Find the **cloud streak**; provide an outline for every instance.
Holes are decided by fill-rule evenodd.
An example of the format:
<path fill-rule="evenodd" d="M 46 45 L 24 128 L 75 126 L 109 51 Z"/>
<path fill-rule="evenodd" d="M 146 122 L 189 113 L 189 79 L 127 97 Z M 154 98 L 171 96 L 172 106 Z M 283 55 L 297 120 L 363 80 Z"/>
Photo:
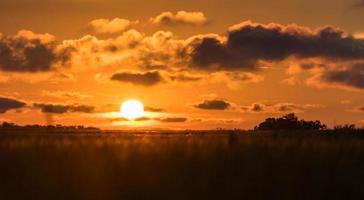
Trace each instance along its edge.
<path fill-rule="evenodd" d="M 95 108 L 93 106 L 83 105 L 71 105 L 53 104 L 35 103 L 34 106 L 35 108 L 39 108 L 44 113 L 62 114 L 67 113 L 90 113 L 94 112 Z"/>
<path fill-rule="evenodd" d="M 150 112 L 164 112 L 165 110 L 166 109 L 153 107 L 147 106 L 144 108 L 145 111 Z"/>
<path fill-rule="evenodd" d="M 15 99 L 13 99 L 6 97 L 0 97 L 0 114 L 1 114 L 13 109 L 18 109 L 22 108 L 26 106 L 26 103 Z"/>
<path fill-rule="evenodd" d="M 189 119 L 182 117 L 169 117 L 167 118 L 155 118 L 154 120 L 161 122 L 168 123 L 182 123 L 187 121 Z"/>
<path fill-rule="evenodd" d="M 131 83 L 137 85 L 148 86 L 152 86 L 157 84 L 163 81 L 163 79 L 159 72 L 157 71 L 153 71 L 141 73 L 124 71 L 125 72 L 122 72 L 116 73 L 112 75 L 111 80 L 115 81 Z"/>

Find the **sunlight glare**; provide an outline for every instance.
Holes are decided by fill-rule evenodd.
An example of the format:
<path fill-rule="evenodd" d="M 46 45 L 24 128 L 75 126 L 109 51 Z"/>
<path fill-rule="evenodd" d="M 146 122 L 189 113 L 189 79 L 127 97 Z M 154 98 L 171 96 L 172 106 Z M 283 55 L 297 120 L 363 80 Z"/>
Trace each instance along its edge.
<path fill-rule="evenodd" d="M 134 120 L 142 117 L 145 115 L 144 111 L 144 107 L 142 103 L 141 102 L 137 100 L 131 99 L 132 100 L 128 100 L 122 103 L 120 110 L 121 116 L 129 120 Z"/>

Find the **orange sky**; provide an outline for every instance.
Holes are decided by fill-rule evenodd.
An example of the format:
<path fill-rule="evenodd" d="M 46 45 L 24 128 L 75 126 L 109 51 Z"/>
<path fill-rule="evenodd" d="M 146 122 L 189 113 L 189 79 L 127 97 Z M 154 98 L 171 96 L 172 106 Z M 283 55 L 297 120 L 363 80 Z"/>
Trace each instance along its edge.
<path fill-rule="evenodd" d="M 159 0 L 155 1 L 77 0 L 2 0 L 0 7 L 0 121 L 9 121 L 21 124 L 82 124 L 109 129 L 138 128 L 172 128 L 195 129 L 232 128 L 251 128 L 269 116 L 280 116 L 286 113 L 294 112 L 304 119 L 319 119 L 328 125 L 352 123 L 362 126 L 364 122 L 364 105 L 363 101 L 364 75 L 364 30 L 361 20 L 364 16 L 364 3 L 360 1 L 337 0 L 307 1 L 292 0 L 270 1 L 263 0 L 191 1 L 173 1 Z M 118 112 L 121 102 L 131 98 L 141 100 L 147 109 L 147 118 L 134 122 L 123 120 Z"/>

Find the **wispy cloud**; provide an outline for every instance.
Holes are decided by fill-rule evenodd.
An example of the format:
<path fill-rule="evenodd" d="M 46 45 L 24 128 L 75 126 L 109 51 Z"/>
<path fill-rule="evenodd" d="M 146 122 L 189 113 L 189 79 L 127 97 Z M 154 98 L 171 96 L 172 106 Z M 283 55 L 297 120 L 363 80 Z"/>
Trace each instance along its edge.
<path fill-rule="evenodd" d="M 103 19 L 96 19 L 91 21 L 88 25 L 88 27 L 97 33 L 108 34 L 118 33 L 124 31 L 134 24 L 138 24 L 140 22 L 138 21 L 131 21 L 126 19 L 116 18 L 109 20 L 111 19 L 105 19 L 101 18 Z"/>
<path fill-rule="evenodd" d="M 208 21 L 206 17 L 203 12 L 193 12 L 183 11 L 179 11 L 176 13 L 168 12 L 164 12 L 157 16 L 150 19 L 151 22 L 155 24 L 170 25 L 186 24 L 191 25 L 199 26 L 200 25 L 204 25 L 208 23 Z"/>

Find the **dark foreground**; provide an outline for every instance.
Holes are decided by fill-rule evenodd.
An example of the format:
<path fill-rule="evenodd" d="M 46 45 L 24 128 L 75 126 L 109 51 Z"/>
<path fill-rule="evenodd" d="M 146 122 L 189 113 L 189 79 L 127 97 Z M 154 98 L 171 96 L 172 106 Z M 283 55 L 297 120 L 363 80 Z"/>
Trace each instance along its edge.
<path fill-rule="evenodd" d="M 364 134 L 290 133 L 236 133 L 212 132 L 210 133 L 137 134 L 127 133 L 89 134 L 44 134 L 40 135 L 14 134 L 0 134 L 0 200 L 17 199 L 31 200 L 42 199 L 58 200 L 75 199 L 123 200 L 128 199 L 307 199 L 364 199 Z"/>

